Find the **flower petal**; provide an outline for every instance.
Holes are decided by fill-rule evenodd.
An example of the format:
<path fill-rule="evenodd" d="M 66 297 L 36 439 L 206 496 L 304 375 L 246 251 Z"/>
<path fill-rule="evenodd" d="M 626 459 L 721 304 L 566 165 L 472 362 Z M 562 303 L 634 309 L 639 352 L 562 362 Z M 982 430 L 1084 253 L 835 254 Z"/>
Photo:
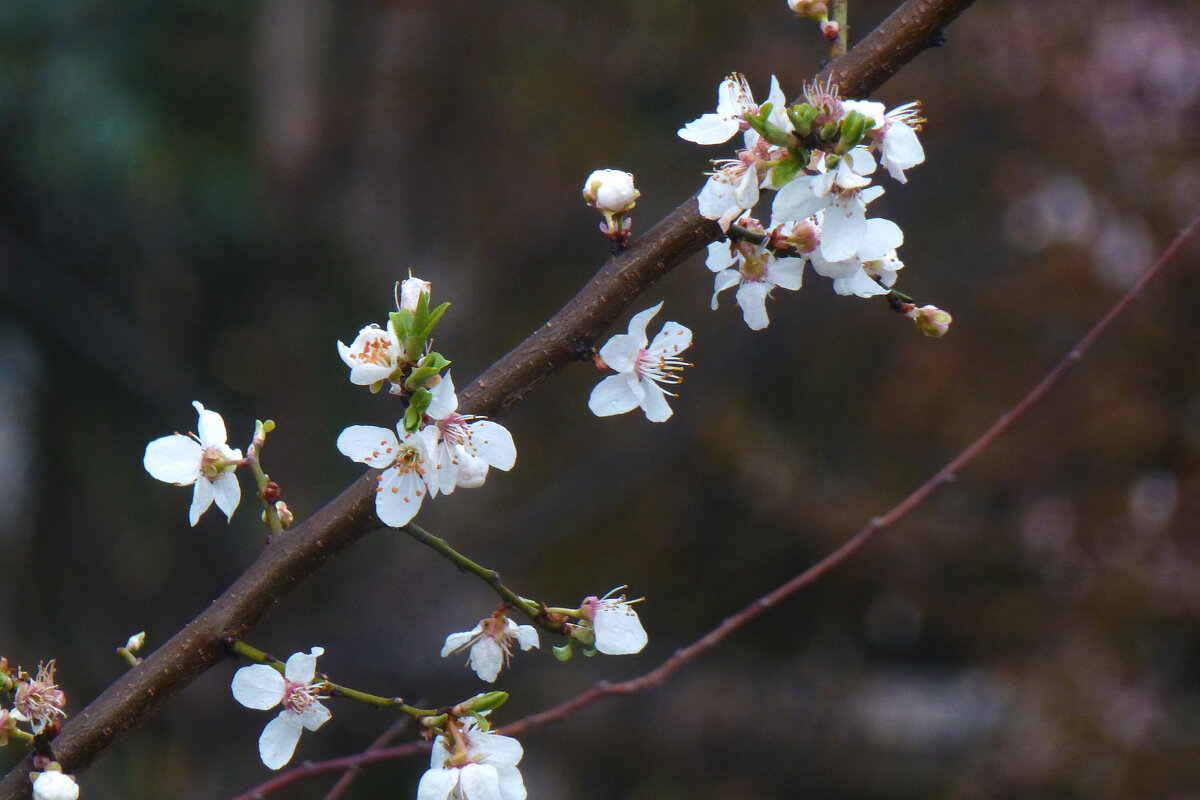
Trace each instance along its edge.
<path fill-rule="evenodd" d="M 473 639 L 482 632 L 482 622 L 467 632 L 462 632 L 450 634 L 446 639 L 443 647 L 441 651 L 441 656 L 445 657 L 459 649 Z"/>
<path fill-rule="evenodd" d="M 303 727 L 297 714 L 285 709 L 273 720 L 266 725 L 259 739 L 259 752 L 264 765 L 273 770 L 277 770 L 288 763 L 292 757 Z"/>
<path fill-rule="evenodd" d="M 744 282 L 739 288 L 736 294 L 736 300 L 743 313 L 743 318 L 748 327 L 752 330 L 763 330 L 769 325 L 769 320 L 765 305 L 765 301 L 771 287 L 764 281 Z"/>
<path fill-rule="evenodd" d="M 501 765 L 514 766 L 519 763 L 523 755 L 523 749 L 519 742 L 514 738 L 495 733 L 470 730 L 467 734 L 470 750 L 474 753 L 481 754 L 487 762 L 497 766 Z"/>
<path fill-rule="evenodd" d="M 195 482 L 201 473 L 199 465 L 203 452 L 203 447 L 190 437 L 179 434 L 173 434 L 151 441 L 146 448 L 143 461 L 144 468 L 151 476 L 158 480 L 177 485 L 189 485 Z"/>
<path fill-rule="evenodd" d="M 484 681 L 491 682 L 495 681 L 503 664 L 504 659 L 502 647 L 491 636 L 484 636 L 473 645 L 470 652 L 470 664 L 478 676 Z"/>
<path fill-rule="evenodd" d="M 197 400 L 192 403 L 199 414 L 198 428 L 197 432 L 202 446 L 206 448 L 215 445 L 224 445 L 227 440 L 227 434 L 223 418 L 215 411 L 207 410 Z"/>
<path fill-rule="evenodd" d="M 526 651 L 532 648 L 540 648 L 540 643 L 538 631 L 534 626 L 528 625 L 520 625 L 516 627 L 515 637 L 522 650 Z"/>
<path fill-rule="evenodd" d="M 487 764 L 469 763 L 461 769 L 459 778 L 461 794 L 469 800 L 504 800 L 500 788 L 499 777 L 495 768 Z"/>
<path fill-rule="evenodd" d="M 298 714 L 299 720 L 304 728 L 311 731 L 315 731 L 324 724 L 331 718 L 331 712 L 322 704 L 318 701 L 316 701 L 304 711 Z"/>
<path fill-rule="evenodd" d="M 212 482 L 216 504 L 226 515 L 229 521 L 240 502 L 240 486 L 234 472 L 228 472 L 217 477 Z"/>
<path fill-rule="evenodd" d="M 648 380 L 642 380 L 641 385 L 644 390 L 644 395 L 639 404 L 645 413 L 648 420 L 655 422 L 664 422 L 672 416 L 673 412 L 665 398 L 665 391 L 655 382 Z"/>
<path fill-rule="evenodd" d="M 390 527 L 400 527 L 405 525 L 415 517 L 429 489 L 414 470 L 401 471 L 396 466 L 385 471 L 377 485 L 376 494 L 376 510 L 380 520 Z"/>
<path fill-rule="evenodd" d="M 377 468 L 384 468 L 392 464 L 395 459 L 399 442 L 394 432 L 389 429 L 372 426 L 355 425 L 344 428 L 337 440 L 337 449 L 352 460 Z"/>
<path fill-rule="evenodd" d="M 457 410 L 458 401 L 454 386 L 449 372 L 448 372 L 431 391 L 431 403 L 426 413 L 432 418 L 440 420 L 444 419 L 452 413 Z"/>
<path fill-rule="evenodd" d="M 503 425 L 487 420 L 478 420 L 469 424 L 470 443 L 475 455 L 487 462 L 489 466 L 505 471 L 509 470 L 515 465 L 516 451 L 511 434 Z"/>
<path fill-rule="evenodd" d="M 316 659 L 324 653 L 324 648 L 315 645 L 308 654 L 298 652 L 289 657 L 285 665 L 284 676 L 290 681 L 297 683 L 310 684 L 315 676 Z"/>
<path fill-rule="evenodd" d="M 423 774 L 419 783 L 417 800 L 446 800 L 458 784 L 460 770 L 453 768 L 446 769 L 439 766 L 431 768 Z"/>
<path fill-rule="evenodd" d="M 282 701 L 286 685 L 284 677 L 272 667 L 264 664 L 255 664 L 240 668 L 235 674 L 231 686 L 234 699 L 245 707 L 260 710 L 270 709 Z"/>
<path fill-rule="evenodd" d="M 801 288 L 806 259 L 795 257 L 785 257 L 774 260 L 769 268 L 768 277 L 770 281 L 781 288 L 794 291 Z"/>
<path fill-rule="evenodd" d="M 203 513 L 209 508 L 212 503 L 214 496 L 213 483 L 206 478 L 201 478 L 195 482 L 192 503 L 189 510 L 189 516 L 190 524 L 194 527 Z"/>
<path fill-rule="evenodd" d="M 618 603 L 613 605 L 599 608 L 595 612 L 593 622 L 596 649 L 602 653 L 614 655 L 639 653 L 647 643 L 648 637 L 636 613 L 628 603 Z"/>
<path fill-rule="evenodd" d="M 639 398 L 630 390 L 630 383 L 624 374 L 610 375 L 596 385 L 592 391 L 589 400 L 588 407 L 597 416 L 602 417 L 625 413 L 638 406 Z"/>

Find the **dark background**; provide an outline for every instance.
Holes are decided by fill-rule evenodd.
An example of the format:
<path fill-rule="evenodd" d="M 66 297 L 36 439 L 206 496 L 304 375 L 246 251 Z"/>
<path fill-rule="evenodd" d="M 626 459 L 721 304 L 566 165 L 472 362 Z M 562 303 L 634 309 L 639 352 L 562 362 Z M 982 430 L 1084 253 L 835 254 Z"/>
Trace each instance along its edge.
<path fill-rule="evenodd" d="M 194 398 L 225 415 L 234 446 L 246 447 L 256 416 L 277 421 L 264 461 L 301 520 L 361 473 L 332 446 L 346 424 L 392 424 L 396 401 L 350 386 L 334 345 L 392 308 L 393 282 L 413 271 L 454 305 L 437 333 L 460 386 L 536 328 L 602 264 L 607 248 L 578 192 L 597 167 L 632 170 L 643 194 L 633 224 L 640 233 L 700 187 L 708 160 L 731 152 L 682 142 L 674 130 L 713 107 L 717 82 L 739 69 L 762 96 L 773 72 L 793 98 L 824 56 L 813 25 L 791 19 L 784 2 L 309 2 L 6 0 L 0 7 L 0 553 L 0 654 L 27 667 L 54 656 L 73 712 L 123 671 L 113 649 L 141 628 L 154 648 L 208 604 L 253 560 L 264 538 L 248 488 L 231 526 L 214 507 L 194 530 L 186 525 L 190 492 L 153 481 L 140 466 L 146 441 L 195 427 Z M 651 638 L 642 655 L 556 663 L 546 652 L 519 655 L 495 686 L 513 693 L 499 724 L 568 698 L 598 680 L 636 676 L 819 558 L 911 490 L 1008 408 L 1110 305 L 1200 207 L 1200 16 L 1191 2 L 979 2 L 874 97 L 890 106 L 922 100 L 928 161 L 871 207 L 906 230 L 900 289 L 955 314 L 948 338 L 924 340 L 879 299 L 840 298 L 811 271 L 800 293 L 776 292 L 767 331 L 747 331 L 730 297 L 710 313 L 711 273 L 694 257 L 642 297 L 696 334 L 671 422 L 592 417 L 585 402 L 599 375 L 582 363 L 555 375 L 505 419 L 520 449 L 516 470 L 423 508 L 419 520 L 527 595 L 561 605 L 629 583 Z M 1044 404 L 945 490 L 857 558 L 748 627 L 656 691 L 597 704 L 522 739 L 531 798 L 1200 798 L 1200 361 L 1194 248 Z M 302 586 L 256 629 L 252 642 L 281 655 L 323 644 L 322 671 L 353 687 L 440 705 L 480 690 L 472 673 L 437 653 L 446 634 L 468 628 L 495 605 L 487 589 L 405 538 L 381 530 Z M 234 663 L 217 666 L 82 777 L 83 797 L 226 798 L 267 779 L 255 742 L 271 715 L 240 708 L 228 694 Z M 295 763 L 361 752 L 392 720 L 361 706 L 335 702 L 331 723 L 302 737 Z M 414 797 L 422 759 L 367 769 L 351 797 Z M 879 21 L 890 4 L 854 0 L 852 40 Z M 323 797 L 324 779 L 283 796 Z"/>

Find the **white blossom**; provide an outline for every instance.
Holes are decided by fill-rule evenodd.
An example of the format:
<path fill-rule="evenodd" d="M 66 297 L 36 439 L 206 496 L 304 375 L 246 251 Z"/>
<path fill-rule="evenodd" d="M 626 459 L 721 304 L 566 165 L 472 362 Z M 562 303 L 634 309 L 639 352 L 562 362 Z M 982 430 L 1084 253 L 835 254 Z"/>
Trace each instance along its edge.
<path fill-rule="evenodd" d="M 711 308 L 716 311 L 718 304 L 718 295 L 726 289 L 737 285 L 736 302 L 742 310 L 745 323 L 752 330 L 763 330 L 770 323 L 764 302 L 776 286 L 790 291 L 799 289 L 802 283 L 804 259 L 795 257 L 777 258 L 772 251 L 763 245 L 755 245 L 745 241 L 709 243 L 706 265 L 715 275 Z"/>
<path fill-rule="evenodd" d="M 429 482 L 430 454 L 436 442 L 437 431 L 429 425 L 415 433 L 404 430 L 402 423 L 397 423 L 396 433 L 389 429 L 372 426 L 350 426 L 343 430 L 337 441 L 338 450 L 353 460 L 384 471 L 377 477 L 376 498 L 376 512 L 382 522 L 393 527 L 401 527 L 413 519 L 431 488 Z"/>
<path fill-rule="evenodd" d="M 47 770 L 39 774 L 32 787 L 34 800 L 76 800 L 79 796 L 79 788 L 73 777 L 56 770 Z"/>
<path fill-rule="evenodd" d="M 313 647 L 309 654 L 295 653 L 287 660 L 283 675 L 267 664 L 255 664 L 240 668 L 234 676 L 231 687 L 235 699 L 245 707 L 266 711 L 282 703 L 283 711 L 265 727 L 259 740 L 259 750 L 262 761 L 270 769 L 279 769 L 291 759 L 302 730 L 315 730 L 329 720 L 331 715 L 321 702 L 320 690 L 324 685 L 323 681 L 314 682 L 316 659 L 325 651 L 320 647 Z"/>
<path fill-rule="evenodd" d="M 903 242 L 903 233 L 893 222 L 882 219 L 868 219 L 864 221 L 865 232 L 857 250 L 850 258 L 839 261 L 829 261 L 820 249 L 807 254 L 814 271 L 821 275 L 832 279 L 834 291 L 840 295 L 854 295 L 865 297 L 886 294 L 896 279 L 896 272 L 904 265 L 897 257 L 895 249 Z"/>
<path fill-rule="evenodd" d="M 595 639 L 594 648 L 603 654 L 614 655 L 634 654 L 641 651 L 647 643 L 648 637 L 631 605 L 636 601 L 627 601 L 624 595 L 613 597 L 615 593 L 626 587 L 617 587 L 600 598 L 593 596 L 585 598 L 582 608 L 585 618 L 591 621 Z"/>
<path fill-rule="evenodd" d="M 755 103 L 748 83 L 743 75 L 734 73 L 721 82 L 718 88 L 718 105 L 715 113 L 705 114 L 678 130 L 677 134 L 683 139 L 704 145 L 719 144 L 727 141 L 740 130 L 746 132 L 745 141 L 747 147 L 751 146 L 758 140 L 758 134 L 751 129 L 745 119 L 746 115 L 754 115 L 760 113 L 760 106 Z M 772 76 L 768 102 L 772 104 L 772 110 L 768 118 L 769 122 L 779 128 L 791 129 L 785 112 L 786 100 L 776 78 Z"/>
<path fill-rule="evenodd" d="M 430 454 L 435 476 L 430 482 L 431 488 L 446 494 L 451 493 L 457 485 L 472 488 L 483 484 L 490 466 L 507 472 L 515 465 L 516 451 L 510 432 L 500 424 L 487 420 L 457 413 L 458 400 L 450 374 L 448 372 L 431 391 L 431 403 L 425 414 L 434 421 L 431 426 L 436 432 L 437 442 Z"/>
<path fill-rule="evenodd" d="M 525 800 L 527 793 L 517 766 L 524 754 L 521 745 L 514 739 L 492 732 L 481 731 L 472 720 L 461 728 L 462 748 L 452 752 L 446 745 L 443 737 L 438 737 L 433 743 L 429 770 L 425 772 L 419 783 L 417 800 Z"/>
<path fill-rule="evenodd" d="M 404 363 L 400 342 L 390 324 L 385 324 L 382 328 L 373 324 L 361 329 L 358 335 L 349 347 L 339 340 L 337 346 L 342 360 L 351 368 L 350 379 L 353 384 L 368 386 L 387 379 Z M 416 279 L 409 278 L 402 286 L 401 303 L 403 304 L 409 300 L 404 294 L 406 286 Z"/>
<path fill-rule="evenodd" d="M 242 460 L 241 449 L 231 449 L 226 445 L 227 435 L 223 419 L 217 412 L 205 409 L 200 402 L 192 402 L 199 415 L 198 435 L 185 436 L 177 433 L 154 440 L 146 446 L 143 463 L 148 473 L 156 479 L 179 486 L 194 485 L 193 499 L 189 512 L 190 523 L 193 527 L 215 499 L 217 505 L 230 520 L 240 501 L 240 488 L 234 473 L 238 462 Z"/>
<path fill-rule="evenodd" d="M 514 640 L 523 651 L 540 647 L 539 636 L 536 627 L 529 625 L 518 625 L 500 611 L 476 625 L 469 631 L 451 634 L 447 637 L 440 655 L 445 657 L 469 647 L 468 664 L 483 681 L 495 682 L 500 670 L 510 661 L 512 644 Z"/>
<path fill-rule="evenodd" d="M 919 115 L 921 106 L 915 102 L 905 104 L 885 113 L 883 104 L 869 101 L 844 101 L 843 105 L 847 111 L 855 110 L 875 123 L 868 133 L 873 142 L 872 147 L 880 152 L 880 162 L 893 178 L 902 184 L 908 182 L 903 170 L 924 162 L 925 157 L 923 149 L 916 134 L 919 124 L 924 121 Z"/>
<path fill-rule="evenodd" d="M 659 384 L 681 382 L 677 372 L 690 365 L 677 356 L 691 344 L 691 330 L 675 322 L 667 321 L 651 343 L 647 344 L 646 326 L 662 306 L 662 302 L 639 313 L 630 320 L 628 333 L 613 336 L 600 350 L 599 355 L 603 362 L 619 374 L 606 377 L 594 388 L 589 399 L 589 407 L 598 417 L 624 413 L 640 406 L 650 421 L 661 422 L 669 418 L 672 412 L 665 398 L 666 392 Z"/>

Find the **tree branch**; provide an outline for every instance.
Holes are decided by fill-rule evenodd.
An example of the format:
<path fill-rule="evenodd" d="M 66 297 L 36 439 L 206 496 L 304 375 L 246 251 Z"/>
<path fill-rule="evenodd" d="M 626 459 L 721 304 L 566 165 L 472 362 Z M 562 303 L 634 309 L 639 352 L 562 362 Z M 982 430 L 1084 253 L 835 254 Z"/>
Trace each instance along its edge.
<path fill-rule="evenodd" d="M 52 744 L 55 755 L 67 772 L 78 772 L 128 732 L 135 729 L 172 696 L 227 654 L 221 642 L 223 636 L 243 637 L 276 601 L 368 532 L 380 527 L 373 508 L 374 471 L 369 471 L 308 520 L 270 542 L 259 557 L 228 590 L 171 639 L 113 683 L 87 707 L 72 717 Z M 699 215 L 694 195 L 620 254 L 609 259 L 591 281 L 546 324 L 482 374 L 459 395 L 461 413 L 501 415 L 556 370 L 575 358 L 578 347 L 590 345 L 647 287 L 721 234 L 717 225 Z M 908 0 L 857 46 L 817 76 L 822 81 L 829 76 L 846 96 L 861 97 L 876 88 L 925 48 L 935 43 L 935 35 L 969 5 L 973 0 Z M 0 800 L 16 800 L 31 795 L 29 756 L 0 780 Z"/>

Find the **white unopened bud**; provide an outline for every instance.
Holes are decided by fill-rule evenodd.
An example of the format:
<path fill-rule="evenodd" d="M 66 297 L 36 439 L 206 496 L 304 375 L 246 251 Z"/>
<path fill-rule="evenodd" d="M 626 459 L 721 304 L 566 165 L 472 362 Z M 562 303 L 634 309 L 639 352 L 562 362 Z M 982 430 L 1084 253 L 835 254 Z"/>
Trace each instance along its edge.
<path fill-rule="evenodd" d="M 53 769 L 48 769 L 38 776 L 33 784 L 33 800 L 76 800 L 79 796 L 79 788 L 73 778 Z"/>
<path fill-rule="evenodd" d="M 431 293 L 431 283 L 411 276 L 400 284 L 399 308 L 415 312 L 421 295 Z"/>
<path fill-rule="evenodd" d="M 787 0 L 787 4 L 792 11 L 799 17 L 812 19 L 816 21 L 823 21 L 827 19 L 828 9 L 827 1 L 822 0 Z"/>
<path fill-rule="evenodd" d="M 127 641 L 125 648 L 132 653 L 138 652 L 144 644 L 146 635 L 144 630 L 130 637 Z"/>
<path fill-rule="evenodd" d="M 634 208 L 640 193 L 634 186 L 634 179 L 631 173 L 610 169 L 595 170 L 588 176 L 583 189 L 583 195 L 586 202 L 601 211 L 613 214 L 622 214 Z"/>

